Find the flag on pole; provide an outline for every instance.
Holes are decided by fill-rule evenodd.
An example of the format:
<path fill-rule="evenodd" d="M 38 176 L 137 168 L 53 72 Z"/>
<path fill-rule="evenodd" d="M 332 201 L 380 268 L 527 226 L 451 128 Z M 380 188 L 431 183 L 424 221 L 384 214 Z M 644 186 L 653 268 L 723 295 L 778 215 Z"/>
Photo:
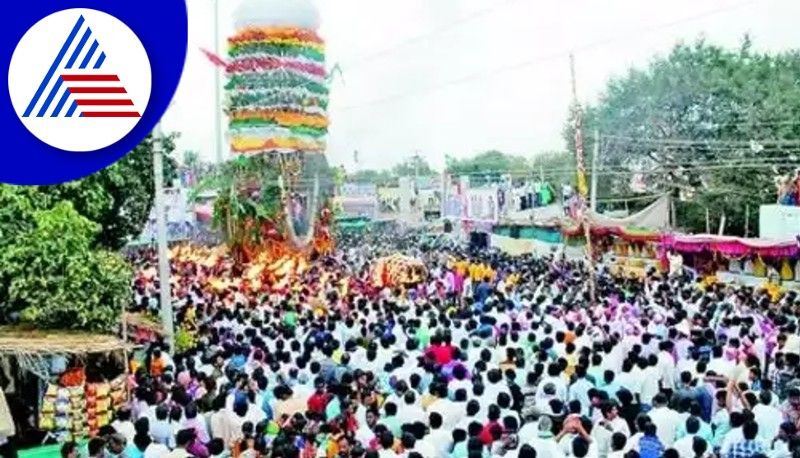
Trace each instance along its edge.
<path fill-rule="evenodd" d="M 576 106 L 575 111 L 575 118 L 574 122 L 575 126 L 575 140 L 577 179 L 577 191 L 580 196 L 585 199 L 588 194 L 585 166 L 585 159 L 582 134 L 582 115 L 580 106 Z"/>

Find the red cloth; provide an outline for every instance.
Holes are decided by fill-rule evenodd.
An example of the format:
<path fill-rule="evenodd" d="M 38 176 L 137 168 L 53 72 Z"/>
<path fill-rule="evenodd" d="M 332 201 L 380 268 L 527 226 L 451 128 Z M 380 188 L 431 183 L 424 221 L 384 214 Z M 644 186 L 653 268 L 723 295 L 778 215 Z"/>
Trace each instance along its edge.
<path fill-rule="evenodd" d="M 439 365 L 443 366 L 447 364 L 452 361 L 454 352 L 454 347 L 450 345 L 435 345 L 437 346 L 432 346 L 426 351 L 426 355 L 433 358 Z"/>
<path fill-rule="evenodd" d="M 324 413 L 328 402 L 330 398 L 327 393 L 315 393 L 308 399 L 308 409 L 313 412 L 320 414 Z"/>
<path fill-rule="evenodd" d="M 491 421 L 485 425 L 480 433 L 479 438 L 484 445 L 490 446 L 493 441 L 493 438 L 491 433 L 491 429 L 496 425 L 501 428 L 502 428 L 499 422 L 491 422 Z"/>

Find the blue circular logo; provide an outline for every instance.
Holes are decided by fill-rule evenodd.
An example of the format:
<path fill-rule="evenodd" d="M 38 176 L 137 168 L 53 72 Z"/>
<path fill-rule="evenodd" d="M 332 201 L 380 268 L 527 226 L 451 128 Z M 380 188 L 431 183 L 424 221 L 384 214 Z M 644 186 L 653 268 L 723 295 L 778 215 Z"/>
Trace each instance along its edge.
<path fill-rule="evenodd" d="M 184 0 L 141 0 L 137 2 L 69 1 L 33 0 L 17 4 L 14 21 L 3 28 L 3 55 L 8 71 L 7 95 L 1 109 L 5 148 L 4 166 L 0 168 L 0 182 L 23 185 L 60 183 L 83 177 L 106 167 L 132 150 L 154 127 L 166 110 L 178 84 L 185 60 L 187 43 L 187 14 Z"/>

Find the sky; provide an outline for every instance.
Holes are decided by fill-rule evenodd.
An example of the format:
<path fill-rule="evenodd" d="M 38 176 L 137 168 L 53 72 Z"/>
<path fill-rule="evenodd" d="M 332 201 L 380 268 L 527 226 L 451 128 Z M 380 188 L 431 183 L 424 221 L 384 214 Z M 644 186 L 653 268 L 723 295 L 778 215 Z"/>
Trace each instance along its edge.
<path fill-rule="evenodd" d="M 436 167 L 443 166 L 446 154 L 460 159 L 491 149 L 532 157 L 543 152 L 564 150 L 562 131 L 571 99 L 569 53 L 574 52 L 578 97 L 581 103 L 596 103 L 609 79 L 622 76 L 632 67 L 643 68 L 654 56 L 667 54 L 677 42 L 692 42 L 701 38 L 724 47 L 737 48 L 745 34 L 749 34 L 756 50 L 778 52 L 800 45 L 800 1 L 794 0 L 559 0 L 315 0 L 321 19 L 320 35 L 326 40 L 328 67 L 338 64 L 342 72 L 331 84 L 330 123 L 327 154 L 330 163 L 353 169 L 388 168 L 418 153 Z M 199 48 L 213 49 L 214 0 L 187 0 L 189 15 L 189 43 L 183 77 L 163 124 L 165 130 L 179 132 L 178 151 L 195 150 L 207 161 L 216 160 L 214 129 L 216 105 L 214 100 L 215 70 Z M 224 39 L 234 33 L 233 14 L 241 0 L 219 0 L 220 48 L 224 56 Z M 231 158 L 223 139 L 223 156 Z"/>

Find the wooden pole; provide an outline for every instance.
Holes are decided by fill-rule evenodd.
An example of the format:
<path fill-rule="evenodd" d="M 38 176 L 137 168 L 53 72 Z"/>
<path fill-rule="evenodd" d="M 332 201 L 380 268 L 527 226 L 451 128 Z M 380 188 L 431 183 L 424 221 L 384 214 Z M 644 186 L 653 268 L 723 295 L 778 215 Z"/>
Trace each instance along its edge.
<path fill-rule="evenodd" d="M 591 236 L 591 230 L 590 221 L 588 217 L 587 204 L 588 190 L 586 184 L 585 159 L 583 146 L 582 125 L 582 112 L 580 104 L 578 100 L 576 86 L 576 76 L 574 59 L 574 55 L 570 53 L 570 69 L 572 93 L 575 112 L 574 115 L 576 164 L 577 172 L 577 191 L 580 198 L 577 220 L 583 226 L 586 243 L 586 249 L 587 263 L 589 270 L 589 280 L 591 305 L 597 304 L 596 291 L 596 273 Z"/>
<path fill-rule="evenodd" d="M 710 234 L 710 213 L 708 207 L 706 207 L 705 210 L 706 234 Z"/>

